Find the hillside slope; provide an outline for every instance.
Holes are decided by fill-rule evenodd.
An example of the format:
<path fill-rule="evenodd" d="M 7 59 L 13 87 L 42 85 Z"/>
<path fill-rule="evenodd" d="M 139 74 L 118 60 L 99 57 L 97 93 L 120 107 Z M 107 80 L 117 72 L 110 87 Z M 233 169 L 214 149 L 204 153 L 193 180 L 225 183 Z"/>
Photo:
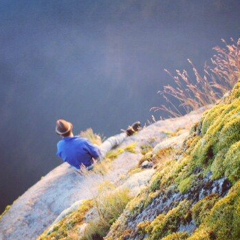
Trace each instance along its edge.
<path fill-rule="evenodd" d="M 137 195 L 149 182 L 156 169 L 142 169 L 138 167 L 139 163 L 143 161 L 152 149 L 158 150 L 164 146 L 175 146 L 176 148 L 180 146 L 194 124 L 200 120 L 204 109 L 198 111 L 179 118 L 159 121 L 150 125 L 137 134 L 128 138 L 116 149 L 111 154 L 107 160 L 107 172 L 105 168 L 104 174 L 100 170 L 84 177 L 78 174 L 65 164 L 59 166 L 44 177 L 15 201 L 11 207 L 7 209 L 0 219 L 0 240 L 18 240 L 27 239 L 25 240 L 35 239 L 51 226 L 55 219 L 62 213 L 58 221 L 62 220 L 72 212 L 82 206 L 85 200 L 94 199 L 98 194 L 98 187 L 105 182 L 110 182 L 114 184 L 131 190 L 131 198 Z M 99 169 L 103 169 L 105 167 L 101 165 Z M 67 239 L 74 239 L 72 236 Z M 62 239 L 57 237 L 52 239 Z"/>
<path fill-rule="evenodd" d="M 162 239 L 167 240 L 182 239 L 195 240 L 199 239 L 210 240 L 216 239 L 221 240 L 229 239 L 234 240 L 240 239 L 240 123 L 240 83 L 239 81 L 229 96 L 221 100 L 216 106 L 205 112 L 201 120 L 195 123 L 189 134 L 186 134 L 185 125 L 190 123 L 191 114 L 182 118 L 163 121 L 158 122 L 146 128 L 135 137 L 133 141 L 137 142 L 139 148 L 150 151 L 142 151 L 141 163 L 147 160 L 147 167 L 153 165 L 155 169 L 150 178 L 149 184 L 138 193 L 128 198 L 125 196 L 126 192 L 120 192 L 122 185 L 134 176 L 145 171 L 138 166 L 135 170 L 128 173 L 122 181 L 118 182 L 116 189 L 111 187 L 109 192 L 104 191 L 90 201 L 82 203 L 77 210 L 65 215 L 41 236 L 39 240 L 54 239 L 93 239 L 120 240 L 141 240 L 145 239 L 152 240 Z M 122 209 L 114 216 L 110 215 L 114 209 Z M 165 134 L 165 138 L 156 140 L 156 137 Z M 134 189 L 133 184 L 128 184 L 129 190 Z M 146 148 L 153 142 L 154 148 Z"/>
<path fill-rule="evenodd" d="M 162 239 L 166 240 L 175 239 L 186 239 L 193 240 L 197 239 L 240 240 L 240 176 L 240 83 L 238 83 L 229 97 L 223 100 L 217 105 L 205 114 L 202 119 L 192 130 L 189 136 L 185 142 L 181 151 L 174 155 L 173 160 L 167 162 L 164 166 L 160 166 L 149 188 L 129 203 L 121 217 L 113 225 L 110 231 L 105 239 L 111 240 L 122 239 Z"/>

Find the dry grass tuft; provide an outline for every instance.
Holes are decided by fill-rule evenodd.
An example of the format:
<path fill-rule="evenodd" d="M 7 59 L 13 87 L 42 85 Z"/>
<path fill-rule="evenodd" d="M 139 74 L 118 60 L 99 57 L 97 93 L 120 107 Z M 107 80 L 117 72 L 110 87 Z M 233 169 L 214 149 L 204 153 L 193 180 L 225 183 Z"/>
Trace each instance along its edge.
<path fill-rule="evenodd" d="M 93 132 L 94 131 L 90 128 L 86 130 L 81 132 L 80 133 L 79 135 L 83 138 L 85 138 L 91 142 L 91 143 L 96 145 L 99 146 L 101 145 L 104 139 L 99 135 Z"/>
<path fill-rule="evenodd" d="M 195 79 L 192 79 L 186 70 L 180 71 L 176 69 L 176 76 L 172 75 L 169 71 L 165 69 L 168 74 L 174 81 L 176 87 L 168 85 L 164 87 L 163 91 L 157 92 L 161 94 L 166 101 L 166 105 L 162 105 L 159 107 L 154 107 L 150 109 L 153 111 L 162 111 L 166 113 L 171 117 L 178 117 L 191 111 L 210 104 L 214 104 L 228 91 L 232 89 L 240 77 L 240 39 L 236 43 L 232 38 L 231 40 L 232 44 L 227 44 L 225 40 L 222 40 L 225 45 L 225 48 L 215 47 L 216 54 L 212 57 L 210 65 L 205 65 L 203 75 L 201 75 L 193 63 L 189 60 Z M 178 106 L 174 103 L 177 102 Z"/>
<path fill-rule="evenodd" d="M 130 199 L 131 199 L 130 195 L 130 191 L 126 189 L 117 189 L 115 185 L 109 182 L 106 182 L 100 186 L 98 196 L 93 200 L 97 213 L 95 217 L 88 225 L 84 232 L 84 236 L 79 239 L 84 240 L 89 240 L 102 239 L 107 233 L 112 225 L 122 213 Z"/>

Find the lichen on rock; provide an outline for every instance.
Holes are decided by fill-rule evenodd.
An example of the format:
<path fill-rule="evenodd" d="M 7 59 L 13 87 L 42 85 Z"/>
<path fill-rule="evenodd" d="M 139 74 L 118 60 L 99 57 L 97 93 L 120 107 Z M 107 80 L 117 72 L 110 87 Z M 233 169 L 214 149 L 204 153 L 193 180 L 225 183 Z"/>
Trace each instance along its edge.
<path fill-rule="evenodd" d="M 175 158 L 161 166 L 153 177 L 150 187 L 129 203 L 125 212 L 112 228 L 105 239 L 135 239 L 133 240 L 152 239 L 217 239 L 221 240 L 230 239 L 236 240 L 239 239 L 240 233 L 239 227 L 240 221 L 240 214 L 239 210 L 240 198 L 240 133 L 240 82 L 238 82 L 230 95 L 221 102 L 205 113 L 200 123 L 195 125 L 189 136 L 185 141 L 181 150 L 175 153 Z M 129 236 L 126 238 L 120 238 L 125 235 Z"/>
<path fill-rule="evenodd" d="M 36 234 L 40 231 L 48 229 L 39 239 L 79 239 L 132 240 L 153 240 L 158 239 L 169 240 L 182 239 L 195 240 L 200 239 L 239 240 L 240 232 L 240 97 L 240 82 L 238 82 L 232 92 L 222 101 L 205 112 L 202 117 L 202 112 L 196 112 L 180 118 L 161 121 L 155 123 L 145 128 L 137 134 L 128 139 L 110 155 L 111 170 L 104 175 L 100 175 L 95 172 L 90 176 L 80 179 L 73 173 L 66 169 L 59 168 L 51 182 L 55 187 L 50 189 L 49 178 L 43 178 L 44 187 L 48 186 L 47 193 L 51 196 L 56 196 L 51 192 L 56 191 L 57 187 L 62 191 L 62 184 L 68 179 L 72 179 L 67 186 L 73 191 L 69 186 L 74 187 L 74 193 L 78 193 L 79 201 L 83 196 L 89 200 L 79 205 L 76 211 L 63 211 L 62 206 L 58 206 L 63 212 L 59 221 L 49 229 L 56 216 L 46 217 L 49 226 L 40 226 L 40 230 L 32 232 L 30 239 L 36 239 Z M 4 227 L 8 224 L 7 218 L 12 219 L 19 205 L 14 204 L 10 211 L 1 219 L 0 232 L 6 239 L 17 240 L 26 235 L 19 236 L 19 231 L 11 236 L 7 235 L 10 230 Z M 43 203 L 38 199 L 42 196 L 36 196 L 32 205 L 43 210 L 47 206 L 47 211 L 51 211 L 49 206 L 53 207 L 58 199 L 51 200 L 48 206 L 49 198 Z M 91 190 L 110 179 L 110 184 L 92 194 L 87 194 L 85 184 L 95 183 Z M 141 168 L 141 164 L 147 160 L 154 167 L 150 169 Z M 58 196 L 65 205 L 69 199 L 61 192 Z M 22 223 L 30 214 L 22 216 Z M 36 194 L 35 189 L 41 189 L 34 187 L 30 193 Z M 20 197 L 21 204 L 20 208 L 24 209 L 24 204 Z M 19 224 L 14 221 L 13 228 Z M 76 178 L 80 181 L 76 187 Z M 60 178 L 55 179 L 58 173 Z M 165 134 L 166 131 L 173 134 Z M 29 198 L 24 196 L 24 200 Z"/>

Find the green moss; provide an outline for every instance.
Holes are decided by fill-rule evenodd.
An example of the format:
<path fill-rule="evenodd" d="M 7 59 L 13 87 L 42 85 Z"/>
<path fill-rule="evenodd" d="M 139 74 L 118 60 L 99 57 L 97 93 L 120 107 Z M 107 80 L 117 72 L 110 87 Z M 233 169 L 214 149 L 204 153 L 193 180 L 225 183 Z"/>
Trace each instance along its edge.
<path fill-rule="evenodd" d="M 145 230 L 150 226 L 151 222 L 147 221 L 146 222 L 142 222 L 139 224 L 138 224 L 137 228 L 137 232 L 142 235 L 146 235 L 147 231 Z"/>
<path fill-rule="evenodd" d="M 162 240 L 186 240 L 189 236 L 189 234 L 185 232 L 180 232 L 182 233 L 175 233 L 171 234 L 166 237 L 162 238 Z"/>
<path fill-rule="evenodd" d="M 138 165 L 140 168 L 142 164 L 145 160 L 146 161 L 152 162 L 153 158 L 153 153 L 154 152 L 150 151 L 146 153 L 145 154 L 140 160 L 138 164 Z"/>
<path fill-rule="evenodd" d="M 204 134 L 200 140 L 197 143 L 192 153 L 196 166 L 203 168 L 207 168 L 212 171 L 215 179 L 220 178 L 224 176 L 225 168 L 223 162 L 229 149 L 232 145 L 240 140 L 240 100 L 236 99 L 231 101 L 231 103 L 218 105 L 207 113 L 204 117 L 202 127 L 202 131 Z"/>
<path fill-rule="evenodd" d="M 108 153 L 106 157 L 107 159 L 114 160 L 116 159 L 125 152 L 136 153 L 137 144 L 136 143 L 129 146 L 124 149 L 120 149 L 122 148 L 115 150 L 113 150 Z"/>
<path fill-rule="evenodd" d="M 178 161 L 178 166 L 176 167 L 175 182 L 179 184 L 182 181 L 190 177 L 195 171 L 197 167 L 194 162 L 194 160 L 191 155 L 186 155 L 179 163 Z"/>
<path fill-rule="evenodd" d="M 194 220 L 198 226 L 205 220 L 207 216 L 209 216 L 210 211 L 218 200 L 219 200 L 220 197 L 219 196 L 215 194 L 216 195 L 211 195 L 202 200 L 196 204 L 194 206 L 192 210 L 192 215 Z"/>
<path fill-rule="evenodd" d="M 117 219 L 121 215 L 127 204 L 131 198 L 129 190 L 125 189 L 118 189 L 112 184 L 107 182 L 103 184 L 99 190 L 99 194 L 94 200 L 94 204 L 97 210 L 98 215 L 89 223 L 84 232 L 84 236 L 80 240 L 87 240 L 102 239 L 108 232 L 111 226 Z"/>
<path fill-rule="evenodd" d="M 143 190 L 137 197 L 130 201 L 127 207 L 127 209 L 131 214 L 131 216 L 136 216 L 140 213 L 141 213 L 144 208 L 145 204 L 145 203 L 147 200 L 149 196 L 149 191 L 147 190 Z"/>
<path fill-rule="evenodd" d="M 104 239 L 111 240 L 122 240 L 129 239 L 129 237 L 133 231 L 128 229 L 127 228 L 127 224 L 128 218 L 127 220 L 128 215 L 126 216 L 125 214 L 124 216 L 122 215 L 121 217 L 117 219 L 117 220 L 111 227 L 111 236 L 109 236 L 106 238 Z"/>
<path fill-rule="evenodd" d="M 192 175 L 187 178 L 181 181 L 178 187 L 179 191 L 183 194 L 187 193 L 192 187 L 194 182 L 195 182 L 196 178 L 196 176 Z"/>
<path fill-rule="evenodd" d="M 135 144 L 130 145 L 123 150 L 126 152 L 128 152 L 136 154 L 137 152 L 137 143 L 133 143 Z"/>
<path fill-rule="evenodd" d="M 140 163 L 146 160 L 151 161 L 156 165 L 159 170 L 155 173 L 152 179 L 149 190 L 149 194 L 156 191 L 160 189 L 160 187 L 165 188 L 171 185 L 173 181 L 174 176 L 175 178 L 174 171 L 176 170 L 176 166 L 178 166 L 177 161 L 173 160 L 173 156 L 175 152 L 174 150 L 170 149 L 164 149 L 159 152 L 157 156 L 153 159 L 152 152 L 148 152 L 140 161 Z"/>
<path fill-rule="evenodd" d="M 165 163 L 166 164 L 161 167 L 161 170 L 154 175 L 153 180 L 150 186 L 150 190 L 153 192 L 159 190 L 160 188 L 162 189 L 166 189 L 172 185 L 176 185 L 175 184 L 179 185 L 179 189 L 182 193 L 186 193 L 191 187 L 196 177 L 192 174 L 195 169 L 195 165 L 191 162 L 193 161 L 192 157 L 188 156 L 186 156 L 180 161 L 173 160 Z"/>
<path fill-rule="evenodd" d="M 228 148 L 234 143 L 240 140 L 240 105 L 239 108 L 237 110 L 237 114 L 234 114 L 234 117 L 233 115 L 231 120 L 231 117 L 225 124 L 219 135 L 219 140 L 216 145 L 217 150 L 222 150 L 220 149 Z M 239 105 L 240 103 L 240 102 L 238 103 Z"/>
<path fill-rule="evenodd" d="M 150 190 L 153 192 L 154 192 L 160 189 L 161 185 L 162 174 L 158 173 L 156 174 L 155 174 L 150 186 Z"/>
<path fill-rule="evenodd" d="M 210 167 L 210 170 L 213 174 L 213 180 L 216 180 L 221 178 L 222 177 L 223 177 L 225 169 L 224 170 L 223 162 L 225 157 L 225 153 L 222 151 L 221 151 L 217 153 L 213 162 Z"/>
<path fill-rule="evenodd" d="M 0 216 L 0 222 L 1 222 L 4 216 L 10 211 L 11 207 L 11 205 L 10 205 L 6 206 L 6 207 L 4 211 Z"/>
<path fill-rule="evenodd" d="M 189 212 L 191 206 L 191 202 L 185 200 L 185 201 L 181 202 L 177 207 L 169 211 L 166 215 L 160 214 L 146 229 L 149 235 L 149 240 L 158 240 L 171 234 L 177 231 L 178 228 L 181 222 L 184 223 L 187 221 L 188 212 Z"/>
<path fill-rule="evenodd" d="M 70 236 L 75 233 L 78 233 L 78 227 L 82 224 L 87 212 L 94 206 L 93 201 L 87 200 L 89 201 L 85 201 L 78 211 L 74 212 L 68 216 L 56 225 L 53 229 L 49 231 L 48 230 L 37 240 L 49 240 L 62 239 Z"/>
<path fill-rule="evenodd" d="M 240 141 L 238 141 L 230 147 L 223 162 L 223 164 L 225 171 L 225 176 L 228 177 L 231 182 L 234 183 L 240 179 Z"/>
<path fill-rule="evenodd" d="M 140 146 L 142 156 L 143 155 L 144 155 L 148 153 L 148 152 L 152 152 L 153 148 L 151 145 L 144 145 Z"/>
<path fill-rule="evenodd" d="M 160 195 L 167 195 L 167 189 L 173 188 L 178 185 L 178 190 L 183 194 L 189 191 L 191 187 L 198 183 L 198 179 L 212 171 L 214 180 L 226 176 L 234 184 L 234 188 L 228 196 L 222 199 L 217 195 L 210 196 L 202 200 L 192 207 L 188 201 L 181 202 L 178 206 L 167 213 L 159 215 L 153 222 L 149 222 L 143 223 L 138 226 L 138 230 L 150 240 L 161 239 L 169 240 L 172 239 L 185 239 L 224 240 L 229 239 L 234 240 L 238 240 L 237 236 L 240 236 L 240 185 L 239 181 L 240 171 L 240 82 L 234 91 L 235 100 L 231 95 L 227 100 L 216 106 L 207 112 L 200 123 L 194 126 L 188 139 L 184 142 L 182 151 L 176 153 L 174 151 L 166 157 L 162 157 L 162 152 L 157 156 L 155 161 L 158 167 L 157 172 L 154 176 L 149 189 L 146 190 L 129 203 L 126 209 L 125 222 L 123 225 L 119 222 L 118 237 L 129 230 L 119 227 L 126 226 L 127 218 L 132 219 L 144 210 L 154 199 Z M 181 233 L 177 232 L 180 225 L 188 222 L 192 216 L 199 228 L 191 237 L 186 233 Z M 121 239 L 116 237 L 115 239 Z"/>
<path fill-rule="evenodd" d="M 238 181 L 231 190 L 228 196 L 224 198 L 217 202 L 211 210 L 209 215 L 205 218 L 199 229 L 189 238 L 189 240 L 204 239 L 213 239 L 224 240 L 228 239 L 235 240 L 239 240 L 240 232 L 240 227 L 239 229 L 240 223 L 240 181 Z"/>
<path fill-rule="evenodd" d="M 111 160 L 115 160 L 116 159 L 125 152 L 124 151 L 123 149 L 119 149 L 115 151 L 111 151 L 107 154 L 106 158 Z"/>
<path fill-rule="evenodd" d="M 133 218 L 139 214 L 152 203 L 154 199 L 158 197 L 161 192 L 162 191 L 157 190 L 153 192 L 152 191 L 150 187 L 149 189 L 145 189 L 136 197 L 129 202 L 126 209 L 131 217 L 132 218 Z"/>
<path fill-rule="evenodd" d="M 202 128 L 201 130 L 202 134 L 206 134 L 206 133 L 209 128 L 219 115 L 221 115 L 224 110 L 226 110 L 226 106 L 224 105 L 220 105 L 217 107 L 215 107 L 204 114 L 203 120 L 202 123 Z"/>

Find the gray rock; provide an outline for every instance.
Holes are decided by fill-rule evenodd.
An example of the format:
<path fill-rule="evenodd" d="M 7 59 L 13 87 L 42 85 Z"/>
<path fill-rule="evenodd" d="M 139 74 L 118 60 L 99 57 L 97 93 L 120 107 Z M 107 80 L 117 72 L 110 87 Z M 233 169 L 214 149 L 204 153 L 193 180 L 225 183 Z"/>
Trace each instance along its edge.
<path fill-rule="evenodd" d="M 14 202 L 11 208 L 2 218 L 0 224 L 0 240 L 20 240 L 25 239 L 30 240 L 34 240 L 46 230 L 54 221 L 59 216 L 58 220 L 67 213 L 62 211 L 69 208 L 76 202 L 86 199 L 92 199 L 97 193 L 99 185 L 106 181 L 110 181 L 116 183 L 132 169 L 136 168 L 142 156 L 140 147 L 146 145 L 154 147 L 160 142 L 167 138 L 165 131 L 171 132 L 175 132 L 180 129 L 184 129 L 189 130 L 194 123 L 198 122 L 204 110 L 205 109 L 193 112 L 185 116 L 173 119 L 168 119 L 163 121 L 159 121 L 145 128 L 138 133 L 128 138 L 119 146 L 123 148 L 135 143 L 138 143 L 137 154 L 127 153 L 123 154 L 113 163 L 112 170 L 105 176 L 94 174 L 87 177 L 81 176 L 65 164 L 60 165 L 43 178 Z M 148 182 L 151 176 L 150 171 L 153 169 L 149 169 L 145 176 L 141 176 L 144 180 L 141 179 L 139 174 L 139 180 L 136 175 L 134 180 L 130 181 L 126 184 L 133 188 L 133 192 L 139 192 Z M 145 213 L 144 218 L 148 217 Z"/>

